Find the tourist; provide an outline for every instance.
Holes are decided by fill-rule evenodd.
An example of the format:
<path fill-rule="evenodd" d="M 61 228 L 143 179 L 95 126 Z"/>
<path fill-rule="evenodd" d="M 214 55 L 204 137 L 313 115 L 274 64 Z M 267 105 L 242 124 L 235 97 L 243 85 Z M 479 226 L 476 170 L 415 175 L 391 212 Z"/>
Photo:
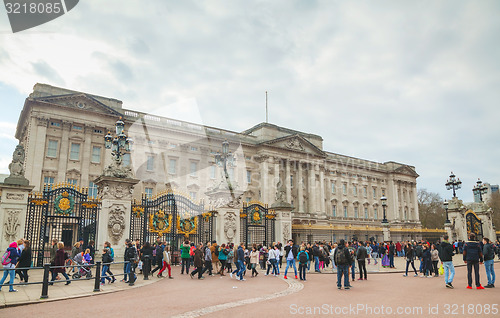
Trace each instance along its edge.
<path fill-rule="evenodd" d="M 298 278 L 295 260 L 298 254 L 297 248 L 298 247 L 293 244 L 293 240 L 289 240 L 287 245 L 285 246 L 284 251 L 285 251 L 284 255 L 286 258 L 287 264 L 285 269 L 284 278 L 285 279 L 287 279 L 287 274 L 289 267 L 293 267 L 295 276 L 295 280 L 296 279 Z"/>
<path fill-rule="evenodd" d="M 439 275 L 438 266 L 439 258 L 439 254 L 438 249 L 437 249 L 435 244 L 432 244 L 430 253 L 431 253 L 432 270 L 434 273 L 434 277 L 438 277 Z"/>
<path fill-rule="evenodd" d="M 224 269 L 222 268 L 219 269 L 219 256 L 218 258 L 219 252 L 219 246 L 218 246 L 216 241 L 214 240 L 211 245 L 210 247 L 212 264 L 211 268 L 218 274 Z"/>
<path fill-rule="evenodd" d="M 255 277 L 259 274 L 256 269 L 259 262 L 259 252 L 258 252 L 256 247 L 254 246 L 250 254 L 250 261 L 252 273 L 252 277 L 254 277 L 255 274 Z"/>
<path fill-rule="evenodd" d="M 195 270 L 191 272 L 190 276 L 192 280 L 193 279 L 195 274 L 198 274 L 198 278 L 199 280 L 203 280 L 204 279 L 203 274 L 205 272 L 207 268 L 203 268 L 204 259 L 203 244 L 199 243 L 197 248 L 195 249 L 194 254 L 194 262 Z"/>
<path fill-rule="evenodd" d="M 278 262 L 279 260 L 279 268 L 283 267 L 282 266 L 283 256 L 284 255 L 283 251 L 283 247 L 281 242 L 279 242 L 275 245 L 278 247 L 279 255 Z"/>
<path fill-rule="evenodd" d="M 190 250 L 191 248 L 190 243 L 187 239 L 181 247 L 181 275 L 184 274 L 184 269 L 186 272 L 186 274 L 189 274 L 190 262 L 191 255 Z"/>
<path fill-rule="evenodd" d="M 25 268 L 18 270 L 18 272 L 20 277 L 20 281 L 26 283 L 28 283 L 28 268 L 31 267 L 32 257 L 31 252 L 30 241 L 26 240 L 25 240 L 23 245 L 24 247 L 21 253 L 17 263 L 17 268 Z"/>
<path fill-rule="evenodd" d="M 454 288 L 452 284 L 454 278 L 455 272 L 453 261 L 453 257 L 454 253 L 453 252 L 454 248 L 448 241 L 449 238 L 448 235 L 444 235 L 444 239 L 442 243 L 441 241 L 439 252 L 439 256 L 444 268 L 445 286 L 452 289 Z"/>
<path fill-rule="evenodd" d="M 389 255 L 390 268 L 395 268 L 394 261 L 394 257 L 396 250 L 394 243 L 391 240 L 389 247 L 389 251 L 388 255 Z"/>
<path fill-rule="evenodd" d="M 111 253 L 109 249 L 105 246 L 102 252 L 102 264 L 101 281 L 101 285 L 104 285 L 106 280 L 111 283 L 112 279 L 106 275 L 109 269 L 109 267 L 112 262 Z"/>
<path fill-rule="evenodd" d="M 467 265 L 467 270 L 468 284 L 467 289 L 472 289 L 472 269 L 475 273 L 475 281 L 477 289 L 485 289 L 480 285 L 479 264 L 483 264 L 483 254 L 479 242 L 475 241 L 476 237 L 474 233 L 469 233 L 469 240 L 464 244 L 463 251 L 463 260 Z"/>
<path fill-rule="evenodd" d="M 379 249 L 379 253 L 381 253 L 382 263 L 382 267 L 386 268 L 389 267 L 390 267 L 390 263 L 388 254 L 388 250 L 384 243 L 383 245 L 382 243 Z"/>
<path fill-rule="evenodd" d="M 19 256 L 20 256 L 17 247 L 17 242 L 12 242 L 9 246 L 5 252 L 10 254 L 9 255 L 10 262 L 4 265 L 3 264 L 4 271 L 2 279 L 0 281 L 0 291 L 2 287 L 2 286 L 8 275 L 9 275 L 10 278 L 9 283 L 9 292 L 17 292 L 17 290 L 13 288 L 14 281 L 15 275 L 15 269 Z"/>
<path fill-rule="evenodd" d="M 407 277 L 408 275 L 409 264 L 410 265 L 411 265 L 415 273 L 415 275 L 413 276 L 417 277 L 418 275 L 417 271 L 414 265 L 415 254 L 415 250 L 414 249 L 410 243 L 407 243 L 405 249 L 405 256 L 404 256 L 406 259 L 406 267 L 405 274 L 402 276 Z"/>
<path fill-rule="evenodd" d="M 104 247 L 108 249 L 110 255 L 111 261 L 110 263 L 114 262 L 114 250 L 111 246 L 111 243 L 107 241 L 104 243 Z M 111 267 L 111 263 L 110 266 L 109 265 L 106 273 L 112 278 L 111 283 L 114 283 L 116 280 L 113 273 L 112 274 L 110 267 Z"/>
<path fill-rule="evenodd" d="M 134 270 L 134 262 L 139 258 L 138 256 L 138 252 L 134 244 L 128 239 L 126 241 L 126 248 L 124 254 L 125 266 L 124 277 L 123 281 L 126 283 L 129 283 L 133 285 L 136 279 L 135 273 Z"/>
<path fill-rule="evenodd" d="M 306 247 L 305 251 L 306 249 L 309 258 L 307 264 L 307 269 L 309 273 L 310 271 L 310 266 L 313 259 L 313 249 L 310 243 L 307 243 Z"/>
<path fill-rule="evenodd" d="M 424 265 L 423 266 L 423 272 L 421 276 L 427 278 L 432 271 L 431 253 L 430 252 L 429 246 L 425 243 L 424 242 L 423 247 L 422 260 Z"/>
<path fill-rule="evenodd" d="M 204 256 L 205 270 L 208 270 L 208 274 L 209 276 L 213 276 L 212 269 L 212 257 L 211 244 L 208 240 L 208 242 L 206 242 L 204 250 Z"/>
<path fill-rule="evenodd" d="M 168 277 L 169 279 L 173 279 L 173 277 L 171 275 L 171 259 L 170 246 L 165 244 L 167 243 L 165 241 L 164 243 L 165 247 L 163 249 L 163 255 L 162 260 L 163 266 L 161 270 L 159 272 L 157 276 L 158 278 L 163 277 L 162 274 L 163 272 L 167 267 L 168 271 Z"/>
<path fill-rule="evenodd" d="M 90 240 L 88 244 L 87 249 L 89 249 L 91 258 L 90 264 L 94 264 L 95 250 L 95 242 L 92 240 Z"/>
<path fill-rule="evenodd" d="M 236 254 L 239 271 L 236 273 L 237 277 L 240 281 L 244 281 L 245 280 L 243 277 L 243 273 L 245 270 L 245 255 L 244 248 L 245 250 L 245 245 L 242 241 L 239 246 Z"/>
<path fill-rule="evenodd" d="M 423 256 L 423 246 L 421 242 L 418 242 L 417 246 L 415 248 L 415 254 L 416 256 L 419 260 L 419 272 L 422 273 L 423 273 L 424 264 L 422 256 Z"/>
<path fill-rule="evenodd" d="M 234 255 L 233 246 L 232 242 L 231 244 L 228 243 L 226 247 L 227 253 L 226 266 L 227 272 L 231 274 L 232 270 L 232 265 L 234 262 Z"/>
<path fill-rule="evenodd" d="M 299 261 L 299 276 L 301 281 L 306 281 L 306 271 L 307 265 L 309 261 L 309 256 L 307 251 L 305 247 L 303 246 L 302 246 L 297 256 L 297 260 Z"/>
<path fill-rule="evenodd" d="M 339 290 L 342 289 L 342 276 L 344 279 L 344 289 L 349 290 L 351 286 L 350 287 L 349 280 L 349 275 L 348 271 L 349 267 L 352 262 L 352 258 L 350 253 L 347 248 L 345 241 L 341 239 L 338 246 L 335 250 L 334 258 L 337 269 L 337 286 Z"/>
<path fill-rule="evenodd" d="M 151 274 L 153 275 L 157 270 L 161 270 L 163 267 L 163 255 L 164 247 L 162 243 L 158 237 L 157 239 L 156 246 L 154 250 L 155 252 L 155 259 L 156 267 L 152 270 Z"/>
<path fill-rule="evenodd" d="M 320 258 L 319 260 L 320 255 L 320 251 L 319 247 L 318 242 L 315 242 L 314 246 L 313 247 L 313 255 L 315 266 L 315 272 L 321 273 L 319 264 L 320 262 Z"/>
<path fill-rule="evenodd" d="M 486 288 L 494 288 L 495 279 L 494 262 L 495 253 L 494 251 L 494 247 L 490 242 L 489 238 L 484 237 L 483 240 L 484 247 L 483 245 L 484 264 L 486 272 L 488 283 L 485 287 Z"/>
<path fill-rule="evenodd" d="M 363 246 L 366 245 L 362 242 L 360 242 L 360 246 L 357 250 L 357 255 L 356 253 L 359 269 L 359 274 L 360 276 L 358 280 L 363 280 L 363 276 L 365 281 L 366 279 L 367 281 L 367 273 L 365 261 L 368 256 L 368 254 L 367 249 Z"/>
<path fill-rule="evenodd" d="M 64 267 L 66 258 L 65 255 L 64 247 L 64 243 L 62 242 L 58 242 L 57 245 L 58 248 L 54 259 L 54 265 L 57 268 L 53 268 L 52 273 L 52 278 L 50 283 L 48 284 L 53 285 L 53 283 L 56 279 L 58 273 L 61 273 L 66 279 L 66 285 L 69 285 L 71 282 L 69 276 L 67 275 Z"/>
<path fill-rule="evenodd" d="M 402 250 L 402 246 L 400 242 L 398 241 L 397 241 L 395 246 L 397 255 L 398 257 L 402 257 L 403 256 L 402 253 L 403 255 Z"/>
<path fill-rule="evenodd" d="M 140 258 L 143 263 L 143 266 L 142 271 L 148 273 L 152 272 L 151 271 L 151 265 L 154 259 L 153 258 L 153 248 L 149 242 L 145 242 L 143 246 L 140 250 Z"/>
<path fill-rule="evenodd" d="M 226 249 L 226 245 L 223 243 L 218 249 L 217 253 L 218 255 L 218 259 L 221 265 L 220 271 L 219 272 L 221 276 L 225 276 L 224 273 L 224 271 L 226 267 L 226 262 L 228 254 L 228 250 Z"/>

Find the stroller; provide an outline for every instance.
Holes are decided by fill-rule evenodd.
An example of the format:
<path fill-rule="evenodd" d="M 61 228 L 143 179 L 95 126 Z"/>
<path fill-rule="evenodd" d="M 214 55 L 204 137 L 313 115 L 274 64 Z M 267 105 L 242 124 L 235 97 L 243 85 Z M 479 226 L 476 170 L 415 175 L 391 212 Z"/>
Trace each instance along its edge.
<path fill-rule="evenodd" d="M 83 258 L 82 253 L 78 253 L 74 258 L 73 260 L 78 266 L 77 268 L 77 272 L 72 275 L 73 280 L 74 279 L 78 279 L 82 277 L 91 278 L 92 278 L 92 274 L 90 268 Z"/>

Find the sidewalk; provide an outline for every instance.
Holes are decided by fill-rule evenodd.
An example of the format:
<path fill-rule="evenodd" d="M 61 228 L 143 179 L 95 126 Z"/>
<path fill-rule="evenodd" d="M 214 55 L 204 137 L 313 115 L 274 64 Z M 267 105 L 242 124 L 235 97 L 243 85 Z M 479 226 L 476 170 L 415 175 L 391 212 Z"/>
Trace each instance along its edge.
<path fill-rule="evenodd" d="M 117 276 L 115 283 L 111 284 L 107 283 L 103 286 L 100 286 L 100 292 L 94 292 L 95 279 L 85 280 L 78 280 L 74 281 L 69 285 L 65 285 L 65 278 L 59 275 L 62 279 L 48 288 L 48 299 L 40 299 L 42 288 L 42 284 L 28 285 L 15 285 L 14 287 L 19 292 L 8 292 L 9 286 L 3 286 L 0 292 L 0 308 L 21 305 L 31 303 L 38 303 L 50 301 L 97 295 L 101 294 L 108 293 L 140 287 L 160 281 L 155 275 L 149 277 L 149 280 L 143 280 L 144 276 L 136 274 L 137 278 L 134 286 L 130 286 L 126 283 L 120 281 L 124 276 Z M 37 269 L 28 271 L 30 282 L 41 282 L 43 279 L 43 269 Z M 123 274 L 123 264 L 111 265 L 111 271 L 116 275 Z M 19 277 L 17 274 L 14 283 L 19 283 Z"/>

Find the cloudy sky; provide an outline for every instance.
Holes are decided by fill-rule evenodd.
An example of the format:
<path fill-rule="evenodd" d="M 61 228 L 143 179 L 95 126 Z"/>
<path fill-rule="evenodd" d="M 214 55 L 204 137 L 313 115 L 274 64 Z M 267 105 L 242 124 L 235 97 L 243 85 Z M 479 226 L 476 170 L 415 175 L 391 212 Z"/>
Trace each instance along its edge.
<path fill-rule="evenodd" d="M 125 108 L 160 114 L 240 132 L 265 120 L 265 90 L 269 92 L 269 121 L 275 124 L 320 135 L 324 138 L 324 150 L 381 162 L 394 161 L 414 165 L 419 173 L 418 186 L 440 194 L 447 199 L 452 196 L 443 186 L 452 169 L 464 183 L 458 197 L 472 201 L 471 189 L 478 177 L 492 184 L 499 184 L 500 84 L 500 1 L 495 1 L 305 1 L 172 1 L 84 0 L 64 16 L 38 27 L 15 34 L 11 32 L 5 8 L 0 9 L 0 173 L 6 173 L 16 141 L 14 137 L 16 124 L 25 99 L 37 82 L 45 83 L 123 100 Z"/>

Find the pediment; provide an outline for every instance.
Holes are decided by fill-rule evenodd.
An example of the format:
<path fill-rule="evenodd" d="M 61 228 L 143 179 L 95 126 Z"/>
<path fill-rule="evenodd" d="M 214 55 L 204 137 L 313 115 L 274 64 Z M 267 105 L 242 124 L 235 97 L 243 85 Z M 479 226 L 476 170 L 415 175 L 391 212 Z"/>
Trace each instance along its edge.
<path fill-rule="evenodd" d="M 116 116 L 122 116 L 119 112 L 108 106 L 94 98 L 90 95 L 83 93 L 78 93 L 74 94 L 69 94 L 53 96 L 47 96 L 34 98 L 34 100 L 39 101 L 45 102 L 62 106 L 93 112 L 115 115 Z"/>
<path fill-rule="evenodd" d="M 394 170 L 395 173 L 407 175 L 414 177 L 418 177 L 419 175 L 411 168 L 407 166 L 402 166 Z"/>
<path fill-rule="evenodd" d="M 303 137 L 298 134 L 294 134 L 296 135 L 291 135 L 279 138 L 264 142 L 263 144 L 278 148 L 296 152 L 306 153 L 315 155 L 323 157 L 326 157 L 326 155 L 323 151 Z"/>

